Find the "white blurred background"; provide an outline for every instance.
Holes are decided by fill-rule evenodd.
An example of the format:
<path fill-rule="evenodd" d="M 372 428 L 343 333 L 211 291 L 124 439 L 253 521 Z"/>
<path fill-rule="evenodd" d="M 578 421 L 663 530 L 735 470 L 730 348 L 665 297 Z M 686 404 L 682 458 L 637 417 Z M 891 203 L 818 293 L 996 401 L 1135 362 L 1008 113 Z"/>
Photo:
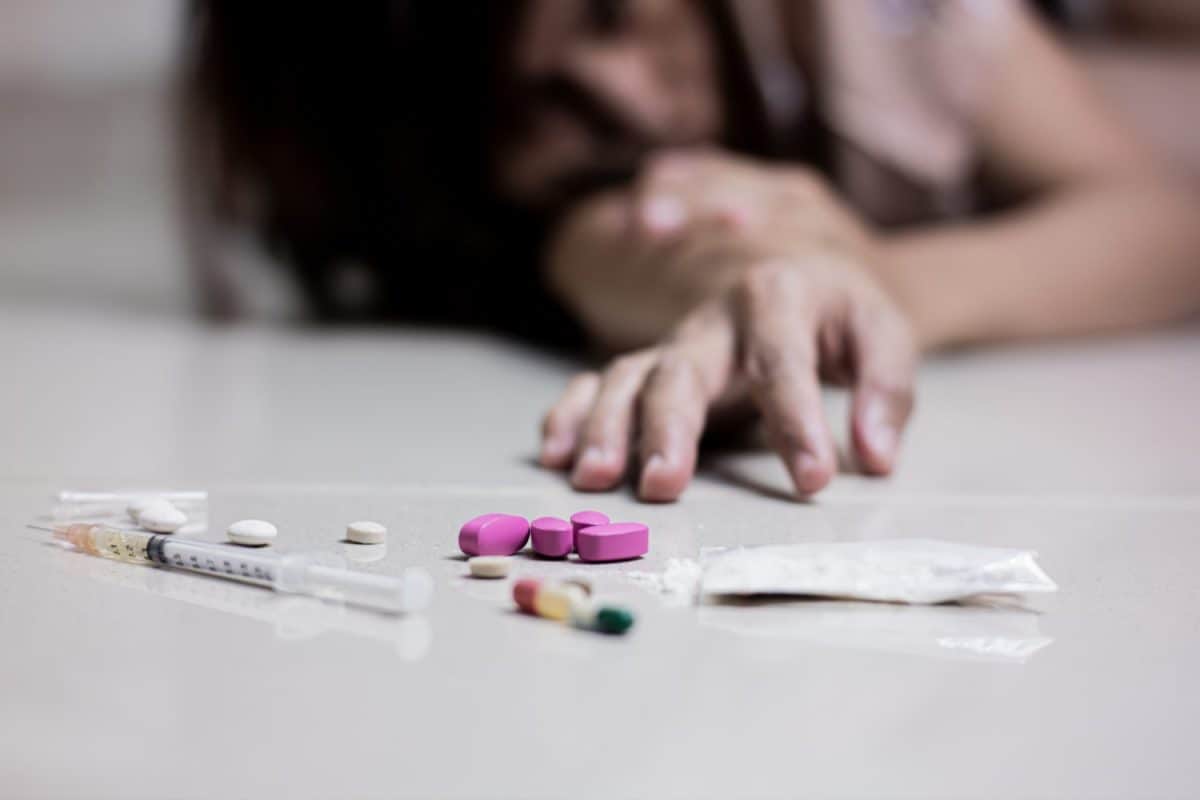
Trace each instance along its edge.
<path fill-rule="evenodd" d="M 172 66 L 185 6 L 175 0 L 0 0 L 0 301 L 7 303 L 101 304 L 168 312 L 191 308 L 186 260 L 178 238 L 171 188 L 170 145 Z M 1075 44 L 1104 87 L 1178 167 L 1200 174 L 1200 0 L 1071 0 L 1057 4 L 1082 31 Z"/>
<path fill-rule="evenodd" d="M 177 236 L 170 187 L 170 92 L 173 61 L 182 5 L 171 0 L 0 0 L 0 292 L 8 301 L 108 303 L 158 309 L 187 308 L 187 276 Z"/>

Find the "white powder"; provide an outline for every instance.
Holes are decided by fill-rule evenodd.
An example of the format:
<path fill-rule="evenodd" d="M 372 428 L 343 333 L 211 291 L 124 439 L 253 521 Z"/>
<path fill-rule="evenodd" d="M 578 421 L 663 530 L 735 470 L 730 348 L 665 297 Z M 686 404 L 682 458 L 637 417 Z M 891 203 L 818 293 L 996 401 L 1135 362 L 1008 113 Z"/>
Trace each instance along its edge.
<path fill-rule="evenodd" d="M 696 560 L 672 558 L 667 561 L 666 569 L 662 572 L 629 572 L 623 574 L 627 579 L 657 594 L 663 595 L 665 601 L 670 605 L 689 605 L 694 603 L 702 572 L 700 564 Z"/>
<path fill-rule="evenodd" d="M 813 543 L 737 548 L 707 548 L 700 553 L 700 561 L 684 558 L 669 559 L 663 572 L 628 572 L 623 577 L 661 596 L 671 605 L 691 605 L 703 598 L 737 595 L 798 595 L 926 604 L 960 601 L 981 596 L 1006 596 L 1057 591 L 1056 585 L 1036 564 L 1034 552 L 926 540 L 887 540 Z"/>

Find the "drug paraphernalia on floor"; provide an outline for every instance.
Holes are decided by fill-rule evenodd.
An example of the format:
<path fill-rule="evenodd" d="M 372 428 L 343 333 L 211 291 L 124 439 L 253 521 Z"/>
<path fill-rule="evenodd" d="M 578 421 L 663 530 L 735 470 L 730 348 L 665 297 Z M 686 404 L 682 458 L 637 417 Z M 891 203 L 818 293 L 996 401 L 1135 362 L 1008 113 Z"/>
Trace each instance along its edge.
<path fill-rule="evenodd" d="M 738 548 L 705 557 L 698 591 L 702 599 L 730 595 L 779 594 L 830 597 L 919 604 L 944 603 L 988 595 L 1014 595 L 1057 591 L 1057 586 L 1037 564 L 1033 551 L 980 546 L 932 540 L 899 539 L 891 540 L 808 543 Z"/>
<path fill-rule="evenodd" d="M 158 499 L 141 508 L 137 517 L 137 522 L 143 529 L 154 532 L 167 534 L 173 533 L 183 527 L 188 521 L 187 516 L 172 503 L 164 499 Z"/>
<path fill-rule="evenodd" d="M 258 547 L 270 545 L 277 537 L 278 533 L 275 525 L 266 520 L 246 519 L 236 521 L 227 528 L 226 534 L 229 541 L 242 546 Z"/>
<path fill-rule="evenodd" d="M 530 537 L 530 522 L 525 518 L 517 515 L 498 513 L 488 513 L 474 518 L 465 523 L 460 530 L 458 540 L 460 549 L 469 556 L 490 555 L 510 556 L 524 548 Z"/>
<path fill-rule="evenodd" d="M 474 578 L 497 579 L 507 577 L 510 570 L 512 558 L 508 556 L 475 556 L 468 559 L 469 572 Z"/>
<path fill-rule="evenodd" d="M 349 523 L 346 528 L 345 539 L 350 542 L 366 545 L 376 545 L 386 543 L 387 529 L 383 524 L 373 521 L 363 520 Z"/>
<path fill-rule="evenodd" d="M 563 519 L 544 515 L 533 520 L 530 525 L 532 546 L 535 553 L 545 558 L 564 558 L 572 551 L 574 543 L 574 535 L 571 523 Z"/>
<path fill-rule="evenodd" d="M 414 612 L 429 606 L 434 589 L 433 577 L 423 568 L 411 567 L 398 576 L 372 574 L 346 569 L 340 559 L 325 553 L 280 555 L 240 547 L 136 530 L 130 530 L 89 523 L 74 523 L 45 527 L 32 524 L 30 528 L 51 532 L 55 541 L 73 550 L 124 562 L 197 572 L 218 578 L 252 584 L 291 594 L 301 594 L 393 612 Z"/>

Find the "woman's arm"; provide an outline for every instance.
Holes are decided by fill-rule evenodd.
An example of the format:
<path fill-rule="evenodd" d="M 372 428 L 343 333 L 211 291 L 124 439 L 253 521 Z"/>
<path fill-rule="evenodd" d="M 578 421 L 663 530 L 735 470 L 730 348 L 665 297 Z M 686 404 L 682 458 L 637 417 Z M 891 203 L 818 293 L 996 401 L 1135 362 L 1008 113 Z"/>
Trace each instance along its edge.
<path fill-rule="evenodd" d="M 912 317 L 923 350 L 945 346 L 1136 327 L 1171 320 L 1200 308 L 1200 205 L 1195 188 L 1169 175 L 1109 108 L 1068 55 L 1024 12 L 1017 14 L 1005 60 L 978 129 L 985 168 L 1017 201 L 1009 212 L 970 223 L 897 233 L 883 238 L 874 263 L 881 279 Z M 820 225 L 848 228 L 831 202 L 805 203 L 793 193 L 773 191 L 775 174 L 787 169 L 774 165 L 754 170 L 730 157 L 700 159 L 688 181 L 672 180 L 679 158 L 653 160 L 636 186 L 577 208 L 561 228 L 547 265 L 549 281 L 600 342 L 617 350 L 644 345 L 663 335 L 684 312 L 737 277 L 737 264 L 711 264 L 699 273 L 684 273 L 674 266 L 707 261 L 677 257 L 678 237 L 653 236 L 652 212 L 666 197 L 684 205 L 687 215 L 711 213 L 713 206 L 795 202 L 797 213 L 818 216 L 816 239 L 828 240 Z"/>
<path fill-rule="evenodd" d="M 1167 175 L 1102 101 L 1076 65 L 1033 20 L 1021 14 L 980 130 L 986 168 L 1024 202 L 1011 212 L 970 224 L 898 234 L 884 239 L 880 277 L 908 311 L 925 349 L 950 345 L 1130 328 L 1174 319 L 1200 308 L 1200 206 L 1193 188 Z"/>

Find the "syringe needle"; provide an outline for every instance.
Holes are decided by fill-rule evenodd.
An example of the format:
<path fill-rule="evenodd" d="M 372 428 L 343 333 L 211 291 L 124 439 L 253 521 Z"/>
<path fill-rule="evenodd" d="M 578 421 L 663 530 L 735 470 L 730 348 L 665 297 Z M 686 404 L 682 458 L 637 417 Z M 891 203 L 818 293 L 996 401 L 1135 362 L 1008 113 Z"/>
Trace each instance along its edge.
<path fill-rule="evenodd" d="M 30 529 L 54 533 L 56 531 L 52 528 L 32 524 L 28 524 L 26 527 Z"/>

